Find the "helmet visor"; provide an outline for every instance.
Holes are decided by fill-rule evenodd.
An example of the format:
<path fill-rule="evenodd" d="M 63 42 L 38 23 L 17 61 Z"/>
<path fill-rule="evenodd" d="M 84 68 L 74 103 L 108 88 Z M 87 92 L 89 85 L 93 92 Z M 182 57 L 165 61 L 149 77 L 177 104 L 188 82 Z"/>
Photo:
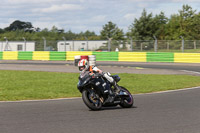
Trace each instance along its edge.
<path fill-rule="evenodd" d="M 85 68 L 85 66 L 80 66 L 79 69 L 79 71 L 83 71 Z"/>

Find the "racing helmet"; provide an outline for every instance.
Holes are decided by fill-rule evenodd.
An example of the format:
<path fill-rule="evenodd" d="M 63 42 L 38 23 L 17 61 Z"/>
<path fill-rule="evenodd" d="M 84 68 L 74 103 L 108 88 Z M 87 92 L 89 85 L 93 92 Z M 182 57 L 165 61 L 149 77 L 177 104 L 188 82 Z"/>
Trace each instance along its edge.
<path fill-rule="evenodd" d="M 85 71 L 89 68 L 89 64 L 87 60 L 85 59 L 81 59 L 83 60 L 80 60 L 78 64 L 79 70 L 80 72 L 84 72 Z"/>

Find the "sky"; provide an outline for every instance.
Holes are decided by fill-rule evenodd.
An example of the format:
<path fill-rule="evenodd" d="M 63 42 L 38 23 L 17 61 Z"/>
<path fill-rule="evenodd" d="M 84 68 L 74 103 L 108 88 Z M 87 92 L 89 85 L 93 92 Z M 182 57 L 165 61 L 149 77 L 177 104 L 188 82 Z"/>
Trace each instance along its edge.
<path fill-rule="evenodd" d="M 125 32 L 127 32 L 129 27 L 133 22 L 135 18 L 139 18 L 144 8 L 149 13 L 153 12 L 153 15 L 159 14 L 162 10 L 168 18 L 173 14 L 177 14 L 178 10 L 182 9 L 183 4 L 187 4 L 199 12 L 200 6 L 200 0 L 0 0 L 0 28 L 4 28 L 9 26 L 13 21 L 18 20 L 27 22 L 31 22 L 34 27 L 38 27 L 42 29 L 46 28 L 50 29 L 55 26 L 66 31 L 70 30 L 73 32 L 77 33 L 88 30 L 93 31 L 98 35 L 102 29 L 103 25 L 111 21 L 117 25 L 121 29 Z"/>

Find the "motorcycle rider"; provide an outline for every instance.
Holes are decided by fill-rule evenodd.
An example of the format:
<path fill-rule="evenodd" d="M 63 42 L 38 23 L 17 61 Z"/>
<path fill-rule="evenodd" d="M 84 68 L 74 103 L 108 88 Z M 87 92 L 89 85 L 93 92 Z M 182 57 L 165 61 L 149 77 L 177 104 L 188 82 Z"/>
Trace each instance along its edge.
<path fill-rule="evenodd" d="M 87 60 L 85 59 L 83 59 L 79 61 L 78 64 L 79 69 L 80 73 L 80 77 L 82 75 L 89 74 L 91 75 L 95 73 L 99 73 L 103 75 L 103 77 L 109 81 L 114 87 L 115 88 L 115 92 L 118 93 L 119 91 L 120 90 L 115 81 L 111 76 L 109 72 L 104 73 L 104 72 L 95 66 L 89 66 L 89 64 Z M 107 99 L 106 102 L 113 102 L 114 100 L 115 95 L 111 89 L 110 87 L 108 91 L 109 94 Z"/>

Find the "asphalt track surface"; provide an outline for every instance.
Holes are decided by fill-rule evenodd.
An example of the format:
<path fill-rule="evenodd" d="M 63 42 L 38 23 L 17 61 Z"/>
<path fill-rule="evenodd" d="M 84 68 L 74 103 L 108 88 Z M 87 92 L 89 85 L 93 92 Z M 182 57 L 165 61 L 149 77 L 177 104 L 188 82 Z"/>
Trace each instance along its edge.
<path fill-rule="evenodd" d="M 109 133 L 200 133 L 200 114 L 199 116 L 200 108 L 200 87 L 195 87 L 197 88 L 160 93 L 134 95 L 135 102 L 133 108 L 125 109 L 118 107 L 104 108 L 100 111 L 90 111 L 84 104 L 81 98 L 69 99 L 34 101 L 4 102 L 0 102 L 0 133 L 104 133 L 102 132 Z M 183 70 L 195 72 L 198 76 L 199 68 L 200 64 L 172 64 L 168 63 L 164 64 L 156 63 L 155 64 L 149 63 L 126 63 L 120 65 L 127 67 L 127 64 L 137 67 L 142 67 L 146 68 L 155 67 L 159 67 L 159 69 L 178 71 Z M 18 64 L 15 62 L 7 62 L 7 64 L 12 65 L 23 66 L 27 64 Z M 100 62 L 101 67 L 105 65 L 109 66 L 110 62 Z M 35 66 L 43 66 L 44 63 L 40 64 L 32 62 L 34 64 L 28 64 Z M 52 63 L 45 62 L 45 65 L 52 66 Z M 60 64 L 54 66 L 64 65 L 61 61 Z M 2 66 L 7 65 L 1 62 Z M 118 65 L 118 63 L 113 63 L 113 65 Z M 72 61 L 68 63 L 71 65 Z"/>
<path fill-rule="evenodd" d="M 172 92 L 152 94 L 136 95 L 134 96 L 135 100 L 135 107 L 127 109 L 124 109 L 120 107 L 105 108 L 100 111 L 90 111 L 83 103 L 81 98 L 73 99 L 60 100 L 48 101 L 37 101 L 15 102 L 0 102 L 0 132 L 3 133 L 199 133 L 200 129 L 200 114 L 199 116 L 200 108 L 200 96 L 199 98 L 200 91 L 200 87 L 195 89 L 178 91 Z"/>
<path fill-rule="evenodd" d="M 189 63 L 191 64 L 185 63 L 155 63 L 150 62 L 146 63 L 130 62 L 125 62 L 97 61 L 97 66 L 104 71 L 108 71 L 112 73 L 128 73 L 149 74 L 186 74 L 200 76 L 200 63 Z M 73 62 L 71 61 L 0 61 L 0 70 L 22 70 L 43 71 L 64 72 L 78 72 L 77 67 L 75 67 Z M 130 68 L 134 68 L 135 69 L 130 69 Z M 140 69 L 142 68 L 143 70 Z"/>
<path fill-rule="evenodd" d="M 124 62 L 121 63 L 119 61 L 117 64 L 115 61 L 114 65 L 119 66 L 124 66 L 139 67 L 148 68 L 157 69 L 161 69 L 176 70 L 185 70 L 189 71 L 200 72 L 200 64 L 195 64 L 193 63 L 194 64 L 189 63 L 191 64 L 183 63 L 149 63 L 151 62 L 147 63 L 140 63 L 126 62 L 122 63 Z M 105 66 L 110 64 L 110 65 L 112 64 L 113 66 L 113 63 L 104 62 L 100 62 L 99 65 L 101 65 Z"/>
<path fill-rule="evenodd" d="M 200 63 L 162 63 L 150 62 L 146 63 L 138 62 L 121 62 L 103 61 L 98 61 L 97 64 L 97 66 L 117 66 L 122 67 L 120 66 L 129 67 L 139 67 L 146 68 L 159 69 L 176 70 L 185 70 L 189 71 L 200 72 Z M 74 62 L 72 61 L 11 61 L 7 60 L 9 61 L 1 61 L 0 64 L 4 64 L 23 65 L 52 65 L 50 66 L 59 65 L 66 65 L 66 64 L 70 65 L 74 65 Z"/>

